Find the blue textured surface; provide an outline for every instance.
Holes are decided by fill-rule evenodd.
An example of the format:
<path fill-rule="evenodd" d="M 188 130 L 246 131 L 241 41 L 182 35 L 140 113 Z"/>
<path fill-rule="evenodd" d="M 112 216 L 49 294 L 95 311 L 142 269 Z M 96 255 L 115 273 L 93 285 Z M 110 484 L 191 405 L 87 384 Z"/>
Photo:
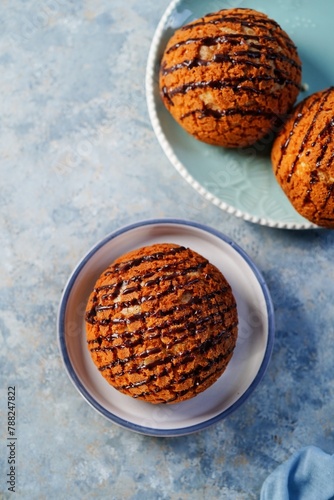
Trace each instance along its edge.
<path fill-rule="evenodd" d="M 20 498 L 68 498 L 73 499 L 106 498 L 140 500 L 173 499 L 258 499 L 263 479 L 295 450 L 310 444 L 317 445 L 329 453 L 334 453 L 334 371 L 333 364 L 334 310 L 332 305 L 334 293 L 334 232 L 321 230 L 293 232 L 253 225 L 226 213 L 206 201 L 181 178 L 164 155 L 153 133 L 146 107 L 144 82 L 147 56 L 154 31 L 168 1 L 66 1 L 62 0 L 27 2 L 14 0 L 0 5 L 0 60 L 1 72 L 0 159 L 1 163 L 0 232 L 0 338 L 1 394 L 0 491 L 4 498 L 11 497 L 6 485 L 7 455 L 7 386 L 15 385 L 17 390 L 17 489 Z M 91 246 L 118 227 L 151 217 L 172 217 L 196 220 L 220 230 L 243 247 L 263 273 L 271 292 L 276 314 L 276 340 L 270 366 L 262 383 L 240 409 L 225 420 L 198 434 L 168 439 L 145 437 L 117 427 L 101 417 L 77 393 L 64 370 L 57 345 L 56 316 L 62 290 L 73 268 Z"/>

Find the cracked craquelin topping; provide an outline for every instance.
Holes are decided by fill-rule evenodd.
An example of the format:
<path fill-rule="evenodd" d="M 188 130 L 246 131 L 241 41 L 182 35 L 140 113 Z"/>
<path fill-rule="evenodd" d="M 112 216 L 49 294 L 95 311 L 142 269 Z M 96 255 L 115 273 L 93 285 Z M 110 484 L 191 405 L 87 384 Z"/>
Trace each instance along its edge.
<path fill-rule="evenodd" d="M 205 16 L 177 30 L 169 41 L 162 58 L 160 70 L 160 93 L 166 107 L 178 123 L 189 133 L 199 140 L 210 144 L 228 147 L 243 147 L 253 144 L 272 131 L 294 104 L 300 90 L 301 78 L 301 64 L 296 47 L 285 31 L 274 21 L 264 14 L 250 9 L 236 8 L 222 10 Z"/>
<path fill-rule="evenodd" d="M 274 174 L 280 185 L 294 207 L 299 213 L 314 224 L 334 229 L 334 86 L 320 92 L 314 93 L 302 101 L 295 109 L 276 138 L 273 146 L 271 155 Z"/>
<path fill-rule="evenodd" d="M 193 397 L 213 384 L 224 371 L 232 356 L 236 344 L 238 324 L 236 303 L 230 286 L 220 271 L 203 257 L 188 248 L 172 244 L 157 244 L 132 251 L 114 261 L 98 279 L 89 299 L 85 315 L 88 345 L 93 361 L 107 381 L 115 388 L 127 395 L 153 403 L 176 403 Z"/>

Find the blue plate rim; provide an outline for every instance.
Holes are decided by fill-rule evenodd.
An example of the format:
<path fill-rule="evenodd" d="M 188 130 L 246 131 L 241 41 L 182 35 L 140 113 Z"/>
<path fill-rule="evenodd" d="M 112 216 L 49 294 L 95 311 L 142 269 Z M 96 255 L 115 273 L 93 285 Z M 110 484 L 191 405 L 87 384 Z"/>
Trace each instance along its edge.
<path fill-rule="evenodd" d="M 221 232 L 209 226 L 195 221 L 172 218 L 158 218 L 139 221 L 122 227 L 110 233 L 91 248 L 79 262 L 70 276 L 64 288 L 59 305 L 57 320 L 57 327 L 58 345 L 64 366 L 71 381 L 82 396 L 96 411 L 109 420 L 122 427 L 141 434 L 158 437 L 174 437 L 194 433 L 205 429 L 225 418 L 240 407 L 253 392 L 264 376 L 270 361 L 273 349 L 275 334 L 274 309 L 269 290 L 262 274 L 249 256 L 238 244 Z M 191 426 L 173 429 L 156 429 L 132 423 L 113 414 L 98 403 L 81 382 L 73 367 L 67 350 L 65 336 L 65 317 L 68 300 L 76 280 L 87 263 L 96 252 L 105 245 L 122 234 L 140 227 L 159 224 L 177 224 L 196 228 L 215 236 L 231 246 L 246 262 L 254 274 L 259 283 L 265 300 L 268 320 L 268 332 L 267 343 L 263 359 L 257 374 L 251 384 L 235 403 L 214 417 L 197 424 Z"/>

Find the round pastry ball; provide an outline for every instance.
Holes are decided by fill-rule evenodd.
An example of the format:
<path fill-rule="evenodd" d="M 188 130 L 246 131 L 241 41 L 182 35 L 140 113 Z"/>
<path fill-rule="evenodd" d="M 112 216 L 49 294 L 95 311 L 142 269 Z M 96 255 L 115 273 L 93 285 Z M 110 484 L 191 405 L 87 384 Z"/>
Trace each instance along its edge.
<path fill-rule="evenodd" d="M 285 31 L 273 20 L 262 13 L 247 8 L 224 9 L 205 16 L 177 30 L 168 42 L 161 61 L 159 86 L 162 99 L 166 107 L 175 119 L 186 131 L 197 139 L 206 143 L 232 148 L 249 146 L 268 134 L 294 104 L 300 90 L 301 76 L 301 64 L 296 47 Z"/>
<path fill-rule="evenodd" d="M 230 286 L 220 271 L 203 257 L 190 249 L 173 244 L 157 244 L 132 251 L 114 261 L 98 279 L 89 299 L 85 315 L 88 345 L 93 361 L 107 381 L 115 388 L 125 394 L 152 403 L 176 403 L 193 397 L 213 384 L 224 371 L 232 356 L 237 338 L 238 319 L 235 299 Z"/>
<path fill-rule="evenodd" d="M 274 142 L 271 155 L 274 173 L 278 182 L 294 207 L 301 215 L 316 225 L 334 228 L 334 86 L 323 91 L 315 93 L 305 99 L 297 106 Z"/>

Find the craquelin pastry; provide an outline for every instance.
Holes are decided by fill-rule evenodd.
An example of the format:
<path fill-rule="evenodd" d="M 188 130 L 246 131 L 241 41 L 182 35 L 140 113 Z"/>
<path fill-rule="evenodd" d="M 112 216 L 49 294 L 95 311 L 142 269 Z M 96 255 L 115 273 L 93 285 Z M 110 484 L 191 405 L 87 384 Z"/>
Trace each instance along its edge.
<path fill-rule="evenodd" d="M 306 98 L 298 105 L 277 136 L 273 145 L 271 157 L 274 173 L 283 190 L 296 210 L 307 219 L 317 225 L 334 229 L 334 86 L 325 90 L 313 94 Z"/>
<path fill-rule="evenodd" d="M 85 315 L 88 345 L 93 361 L 107 381 L 115 388 L 125 394 L 153 403 L 176 403 L 193 397 L 213 384 L 225 370 L 233 354 L 237 339 L 238 321 L 236 302 L 229 284 L 220 271 L 205 258 L 188 248 L 170 243 L 159 243 L 132 251 L 114 261 L 99 277 L 89 299 Z"/>
<path fill-rule="evenodd" d="M 159 86 L 163 103 L 175 119 L 186 131 L 197 139 L 210 144 L 233 148 L 248 146 L 259 140 L 272 131 L 294 104 L 300 90 L 301 76 L 301 63 L 295 45 L 287 34 L 276 22 L 260 12 L 245 8 L 223 9 L 205 16 L 178 29 L 169 40 L 161 60 Z"/>

